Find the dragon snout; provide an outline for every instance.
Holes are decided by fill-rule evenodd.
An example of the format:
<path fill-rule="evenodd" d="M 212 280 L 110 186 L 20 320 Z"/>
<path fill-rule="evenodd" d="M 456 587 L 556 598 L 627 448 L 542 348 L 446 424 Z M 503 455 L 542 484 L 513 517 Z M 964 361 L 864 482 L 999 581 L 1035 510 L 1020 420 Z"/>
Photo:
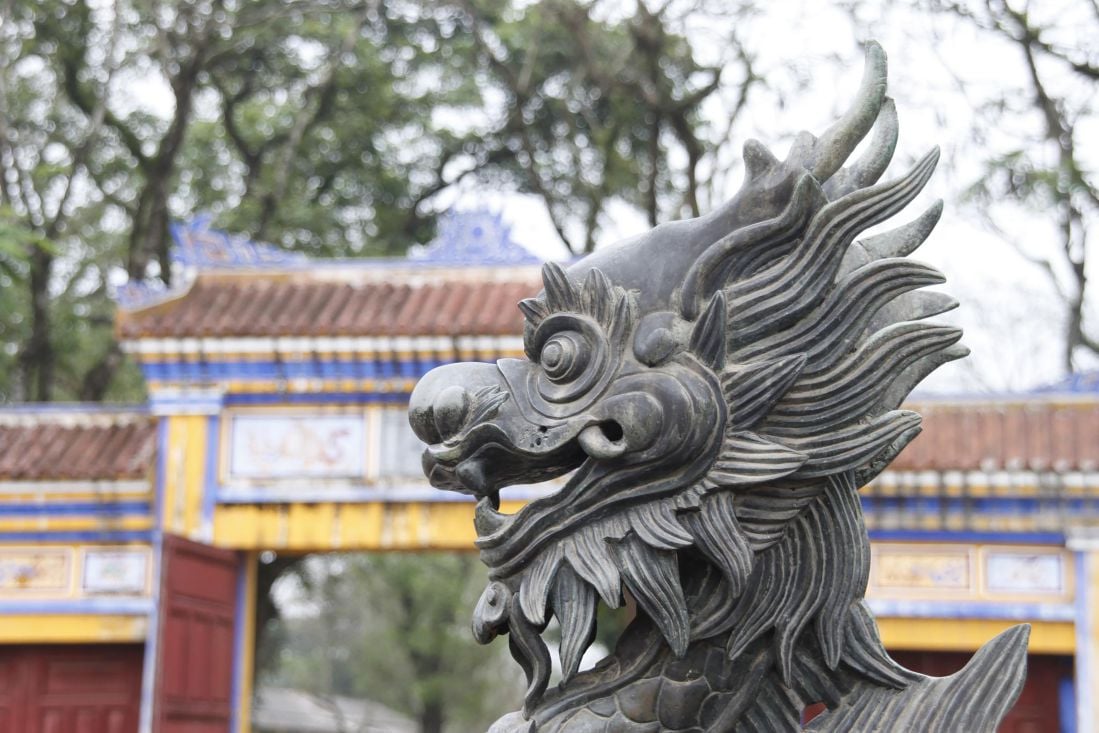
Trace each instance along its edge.
<path fill-rule="evenodd" d="M 421 440 L 429 444 L 438 444 L 456 436 L 469 424 L 473 413 L 480 403 L 484 402 L 489 392 L 498 393 L 500 387 L 493 364 L 466 364 L 444 365 L 431 371 L 417 384 L 410 398 L 409 419 L 412 429 Z"/>
<path fill-rule="evenodd" d="M 471 403 L 471 397 L 464 387 L 452 385 L 441 390 L 434 398 L 429 408 L 430 416 L 424 416 L 422 420 L 428 429 L 433 429 L 429 442 L 437 442 L 444 441 L 457 435 L 465 423 Z M 427 440 L 422 434 L 421 438 Z M 421 433 L 417 428 L 417 434 Z"/>

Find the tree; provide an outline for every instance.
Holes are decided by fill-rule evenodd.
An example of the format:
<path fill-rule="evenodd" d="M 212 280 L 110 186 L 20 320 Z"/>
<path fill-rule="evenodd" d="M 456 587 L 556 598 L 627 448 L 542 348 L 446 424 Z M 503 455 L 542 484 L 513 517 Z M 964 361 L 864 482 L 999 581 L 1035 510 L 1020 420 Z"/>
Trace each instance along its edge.
<path fill-rule="evenodd" d="M 323 698 L 334 695 L 369 698 L 416 718 L 423 733 L 485 729 L 499 715 L 517 707 L 523 687 L 511 672 L 505 644 L 476 645 L 469 628 L 469 614 L 485 582 L 485 570 L 473 555 L 445 554 L 376 554 L 316 557 L 301 565 L 293 577 L 300 599 L 284 609 L 279 633 L 285 640 L 281 652 L 260 675 L 274 683 L 308 690 Z"/>
<path fill-rule="evenodd" d="M 480 72 L 503 92 L 505 102 L 496 113 L 496 127 L 486 135 L 492 148 L 513 151 L 499 171 L 509 185 L 542 198 L 559 237 L 575 256 L 593 251 L 610 202 L 622 200 L 642 211 L 651 227 L 670 218 L 701 215 L 708 172 L 712 173 L 750 91 L 760 80 L 754 72 L 750 53 L 735 35 L 726 39 L 727 52 L 716 64 L 700 65 L 686 36 L 673 30 L 695 6 L 691 5 L 674 16 L 671 2 L 653 10 L 645 0 L 630 5 L 546 0 L 517 13 L 496 3 L 464 1 L 462 21 L 475 43 Z M 717 97 L 725 79 L 735 79 L 735 101 L 717 125 L 706 121 L 701 112 L 704 103 Z"/>
<path fill-rule="evenodd" d="M 1088 257 L 1099 230 L 1099 185 L 1093 141 L 1096 116 L 1094 91 L 1099 80 L 1099 8 L 1093 0 L 1080 0 L 1052 7 L 1047 4 L 1002 0 L 965 1 L 933 0 L 931 9 L 967 20 L 993 40 L 1012 48 L 1019 65 L 1015 70 L 1001 72 L 1004 83 L 998 92 L 980 102 L 976 140 L 986 153 L 983 174 L 971 186 L 967 196 L 997 234 L 1040 269 L 1058 296 L 1063 312 L 1062 368 L 1069 373 L 1081 367 L 1087 356 L 1099 357 L 1099 326 L 1087 315 L 1094 296 L 1090 294 Z M 1046 241 L 1026 240 L 999 222 L 1019 220 L 1019 213 L 1012 207 L 1049 222 Z"/>
<path fill-rule="evenodd" d="M 354 0 L 43 0 L 4 0 L 0 47 L 0 202 L 6 218 L 28 235 L 20 245 L 25 262 L 7 276 L 25 295 L 10 298 L 2 334 L 19 368 L 0 378 L 6 399 L 98 399 L 139 394 L 140 386 L 111 337 L 110 283 L 121 278 L 171 280 L 169 223 L 203 210 L 214 212 L 218 225 L 316 255 L 395 255 L 430 239 L 449 192 L 461 183 L 541 195 L 565 244 L 575 253 L 593 249 L 612 202 L 626 203 L 654 222 L 705 209 L 706 184 L 749 89 L 757 83 L 746 49 L 734 39 L 729 43 L 731 62 L 699 63 L 682 27 L 690 7 L 550 0 L 529 4 Z M 705 122 L 701 106 L 725 95 L 736 102 L 718 126 Z"/>

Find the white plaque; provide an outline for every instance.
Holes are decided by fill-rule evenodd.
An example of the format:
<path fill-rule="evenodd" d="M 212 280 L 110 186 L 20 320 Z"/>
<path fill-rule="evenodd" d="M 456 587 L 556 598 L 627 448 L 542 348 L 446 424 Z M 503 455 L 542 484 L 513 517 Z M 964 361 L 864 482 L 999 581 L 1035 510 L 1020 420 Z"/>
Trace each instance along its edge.
<path fill-rule="evenodd" d="M 987 555 L 986 567 L 987 587 L 990 592 L 1003 593 L 1061 593 L 1064 587 L 1062 556 L 1050 553 L 991 553 Z"/>
<path fill-rule="evenodd" d="M 343 478 L 362 478 L 364 474 L 364 445 L 365 418 L 364 414 L 346 415 L 265 415 L 233 415 L 231 425 L 228 474 L 230 479 Z"/>
<path fill-rule="evenodd" d="M 143 550 L 89 550 L 85 552 L 82 587 L 85 593 L 144 594 L 147 586 L 148 553 Z"/>

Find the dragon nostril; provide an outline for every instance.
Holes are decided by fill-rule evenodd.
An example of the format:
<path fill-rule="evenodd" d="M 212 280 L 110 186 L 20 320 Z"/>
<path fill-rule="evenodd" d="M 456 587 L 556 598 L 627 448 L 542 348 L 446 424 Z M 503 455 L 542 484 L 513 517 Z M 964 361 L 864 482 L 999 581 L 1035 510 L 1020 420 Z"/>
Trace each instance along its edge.
<path fill-rule="evenodd" d="M 444 440 L 458 433 L 464 425 L 470 406 L 470 396 L 464 388 L 456 385 L 452 385 L 444 389 L 438 394 L 433 402 L 432 408 L 435 425 L 440 435 Z"/>
<path fill-rule="evenodd" d="M 621 426 L 618 422 L 613 420 L 598 424 L 603 434 L 609 441 L 616 442 L 620 441 L 624 436 L 623 428 Z"/>

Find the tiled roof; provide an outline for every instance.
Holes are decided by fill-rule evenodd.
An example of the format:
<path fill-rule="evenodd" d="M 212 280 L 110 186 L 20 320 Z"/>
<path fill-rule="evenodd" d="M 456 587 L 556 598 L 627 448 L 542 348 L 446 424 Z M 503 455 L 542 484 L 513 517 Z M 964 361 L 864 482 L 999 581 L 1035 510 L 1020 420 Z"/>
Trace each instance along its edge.
<path fill-rule="evenodd" d="M 60 481 L 145 480 L 151 477 L 155 461 L 156 439 L 155 423 L 149 415 L 130 413 L 110 413 L 74 414 L 46 410 L 42 412 L 14 412 L 0 411 L 0 481 Z"/>
<path fill-rule="evenodd" d="M 522 334 L 522 317 L 515 304 L 541 290 L 536 271 L 522 270 L 503 281 L 468 277 L 449 279 L 411 277 L 394 272 L 392 277 L 376 276 L 367 281 L 320 279 L 291 274 L 254 274 L 248 277 L 200 276 L 186 293 L 175 300 L 146 309 L 119 313 L 119 331 L 122 339 L 161 338 L 296 336 L 490 336 Z"/>
<path fill-rule="evenodd" d="M 1034 471 L 1093 471 L 1099 469 L 1099 401 L 1088 400 L 1070 401 L 1029 400 L 1018 402 L 939 402 L 909 405 L 924 416 L 923 431 L 890 466 L 891 470 Z"/>

